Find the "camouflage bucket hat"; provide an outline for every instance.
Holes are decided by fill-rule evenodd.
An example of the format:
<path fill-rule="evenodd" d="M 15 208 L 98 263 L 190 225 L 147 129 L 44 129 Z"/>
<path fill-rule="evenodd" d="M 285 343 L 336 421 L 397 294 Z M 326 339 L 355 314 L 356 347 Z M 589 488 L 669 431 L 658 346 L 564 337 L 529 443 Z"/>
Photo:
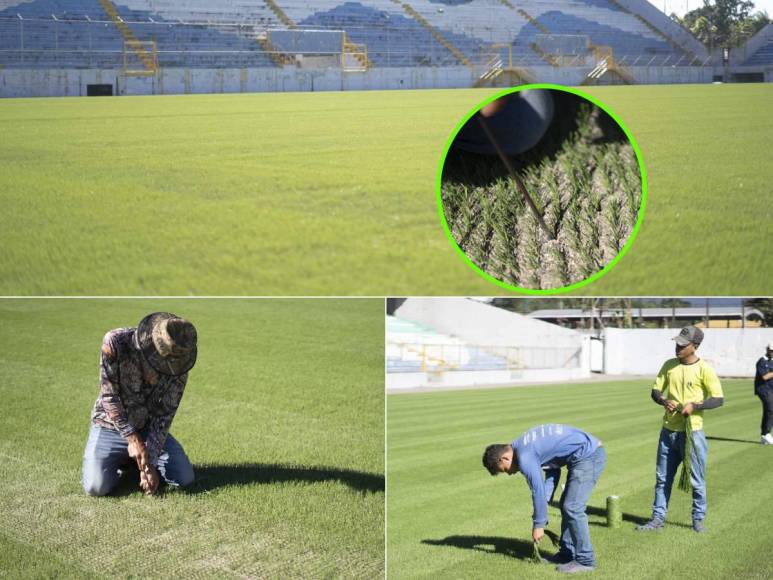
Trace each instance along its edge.
<path fill-rule="evenodd" d="M 197 356 L 197 335 L 195 327 L 188 321 L 168 312 L 156 312 L 148 315 L 141 320 L 135 334 L 135 345 L 141 352 L 150 365 L 161 374 L 178 376 L 187 373 L 195 364 Z"/>

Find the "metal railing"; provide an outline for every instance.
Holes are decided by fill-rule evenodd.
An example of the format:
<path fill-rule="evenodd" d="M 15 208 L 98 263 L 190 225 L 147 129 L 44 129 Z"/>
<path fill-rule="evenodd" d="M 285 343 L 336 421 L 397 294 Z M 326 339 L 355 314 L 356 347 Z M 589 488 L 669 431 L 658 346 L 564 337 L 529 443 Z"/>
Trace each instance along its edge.
<path fill-rule="evenodd" d="M 28 68 L 122 68 L 124 49 L 122 37 L 115 24 L 103 16 L 102 20 L 86 19 L 69 20 L 54 18 L 0 18 L 0 66 Z M 159 67 L 198 67 L 235 68 L 273 66 L 269 54 L 261 48 L 257 38 L 271 28 L 261 21 L 237 23 L 125 21 L 139 41 L 156 41 Z M 366 52 L 368 61 L 378 67 L 459 66 L 457 58 L 437 42 L 428 40 L 424 32 L 413 34 L 401 28 L 385 26 L 379 28 L 379 40 L 365 44 L 361 52 Z M 503 64 L 511 68 L 546 66 L 545 61 L 525 44 L 502 44 L 479 41 L 473 46 L 463 47 L 466 58 L 482 72 L 488 69 L 493 54 L 499 54 Z M 684 54 L 625 55 L 615 52 L 618 65 L 630 67 L 665 66 L 705 66 L 711 63 L 709 58 L 699 61 Z M 561 67 L 592 67 L 596 65 L 592 54 L 567 55 L 556 52 L 547 52 L 560 59 Z M 341 63 L 341 52 L 303 51 L 302 57 L 332 57 L 330 63 Z M 346 26 L 347 37 L 362 44 L 366 27 Z M 298 31 L 313 28 L 299 26 Z M 293 58 L 299 55 L 294 53 L 286 53 Z M 300 63 L 303 59 L 289 58 Z"/>
<path fill-rule="evenodd" d="M 526 369 L 576 368 L 580 366 L 581 347 L 548 347 L 472 345 L 445 343 L 427 344 L 404 342 L 389 340 L 387 344 L 387 372 L 423 372 L 503 370 L 508 371 L 518 371 Z"/>

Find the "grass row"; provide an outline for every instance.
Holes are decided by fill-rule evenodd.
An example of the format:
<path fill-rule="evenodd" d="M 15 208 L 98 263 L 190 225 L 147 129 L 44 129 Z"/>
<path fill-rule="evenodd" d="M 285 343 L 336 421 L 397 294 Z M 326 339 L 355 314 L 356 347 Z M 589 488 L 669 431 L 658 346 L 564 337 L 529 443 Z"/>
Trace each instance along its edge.
<path fill-rule="evenodd" d="M 565 113 L 559 106 L 559 115 L 575 115 L 576 128 L 567 134 L 554 124 L 545 139 L 531 152 L 516 159 L 517 169 L 554 238 L 550 239 L 541 228 L 499 159 L 453 151 L 444 167 L 442 194 L 444 216 L 458 245 L 478 267 L 501 281 L 520 287 L 541 289 L 562 287 L 585 279 L 599 271 L 617 255 L 625 244 L 636 222 L 643 197 L 638 164 L 632 148 L 618 128 L 612 138 L 602 138 L 599 121 L 600 109 L 583 104 Z"/>

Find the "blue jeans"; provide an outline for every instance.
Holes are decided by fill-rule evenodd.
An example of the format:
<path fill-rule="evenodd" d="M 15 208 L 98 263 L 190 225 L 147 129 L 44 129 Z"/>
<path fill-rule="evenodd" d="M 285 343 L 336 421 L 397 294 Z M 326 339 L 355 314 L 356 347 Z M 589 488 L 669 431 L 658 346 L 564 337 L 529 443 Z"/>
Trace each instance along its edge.
<path fill-rule="evenodd" d="M 606 453 L 603 447 L 599 447 L 595 452 L 588 457 L 575 463 L 568 465 L 567 483 L 560 501 L 562 514 L 560 548 L 560 553 L 572 559 L 585 566 L 595 567 L 595 559 L 591 542 L 586 509 L 591 493 L 606 464 Z"/>
<path fill-rule="evenodd" d="M 665 520 L 673 484 L 678 468 L 684 457 L 685 441 L 685 432 L 674 432 L 664 428 L 661 431 L 658 447 L 656 471 L 655 497 L 653 507 L 653 518 Z M 705 472 L 707 456 L 707 443 L 703 430 L 692 431 L 691 471 L 690 476 L 692 491 L 692 514 L 693 520 L 701 520 L 705 518 L 707 504 L 706 493 Z"/>
<path fill-rule="evenodd" d="M 94 496 L 108 495 L 119 483 L 118 468 L 134 461 L 128 454 L 128 444 L 118 431 L 92 424 L 83 457 L 82 485 L 86 494 Z M 194 482 L 193 469 L 181 445 L 169 434 L 166 439 L 163 451 L 159 457 L 157 467 L 162 478 L 167 484 L 184 487 Z M 139 434 L 144 440 L 144 432 Z"/>

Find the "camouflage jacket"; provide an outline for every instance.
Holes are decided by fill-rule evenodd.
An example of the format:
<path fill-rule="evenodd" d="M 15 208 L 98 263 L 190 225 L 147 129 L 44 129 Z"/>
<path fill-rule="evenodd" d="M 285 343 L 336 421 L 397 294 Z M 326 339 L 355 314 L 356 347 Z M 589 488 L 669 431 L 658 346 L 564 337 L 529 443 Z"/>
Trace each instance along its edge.
<path fill-rule="evenodd" d="M 133 433 L 141 431 L 149 454 L 151 463 L 155 465 L 162 451 L 171 424 L 183 394 L 188 375 L 172 376 L 160 374 L 151 367 L 134 345 L 135 328 L 121 328 L 107 332 L 103 340 L 100 359 L 100 392 L 93 409 L 92 422 L 106 428 L 118 430 L 122 436 L 127 437 Z"/>

